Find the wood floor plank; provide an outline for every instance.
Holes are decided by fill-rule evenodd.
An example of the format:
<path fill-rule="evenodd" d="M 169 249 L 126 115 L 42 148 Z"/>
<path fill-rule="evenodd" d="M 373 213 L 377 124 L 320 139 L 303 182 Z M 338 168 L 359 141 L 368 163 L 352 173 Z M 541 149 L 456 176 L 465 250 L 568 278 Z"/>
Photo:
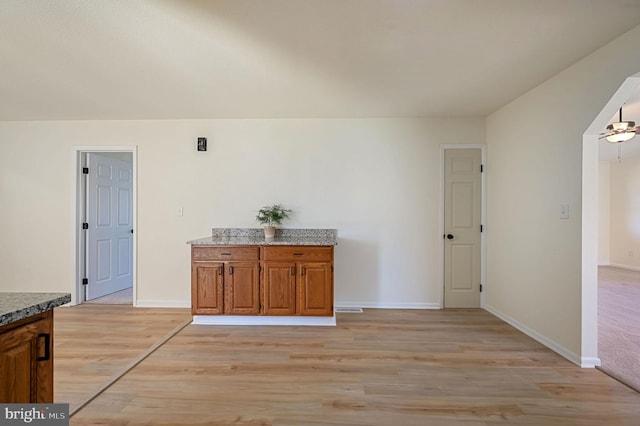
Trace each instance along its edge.
<path fill-rule="evenodd" d="M 114 424 L 119 425 L 332 425 L 336 426 L 417 425 L 471 426 L 522 425 L 640 425 L 640 395 L 595 369 L 581 369 L 488 313 L 480 310 L 428 311 L 366 310 L 361 314 L 339 314 L 337 327 L 295 327 L 209 326 L 189 325 L 70 419 L 72 425 Z"/>
<path fill-rule="evenodd" d="M 114 376 L 178 325 L 191 319 L 189 309 L 151 309 L 120 305 L 85 304 L 72 307 L 62 307 L 55 310 L 54 331 L 54 402 L 69 403 L 71 412 L 81 403 L 91 397 L 112 380 Z"/>

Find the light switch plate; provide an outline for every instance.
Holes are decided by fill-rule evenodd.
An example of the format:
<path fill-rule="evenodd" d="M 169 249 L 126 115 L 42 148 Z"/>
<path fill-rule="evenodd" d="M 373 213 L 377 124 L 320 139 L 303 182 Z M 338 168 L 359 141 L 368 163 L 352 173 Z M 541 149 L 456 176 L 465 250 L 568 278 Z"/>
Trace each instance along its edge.
<path fill-rule="evenodd" d="M 560 218 L 563 219 L 568 219 L 569 217 L 569 203 L 561 203 L 560 206 Z"/>

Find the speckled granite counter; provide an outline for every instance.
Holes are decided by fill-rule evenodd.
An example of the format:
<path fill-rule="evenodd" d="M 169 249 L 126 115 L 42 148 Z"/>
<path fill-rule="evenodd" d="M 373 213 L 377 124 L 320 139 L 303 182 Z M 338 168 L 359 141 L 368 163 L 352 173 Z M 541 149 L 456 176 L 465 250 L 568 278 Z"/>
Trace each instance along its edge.
<path fill-rule="evenodd" d="M 276 229 L 275 239 L 265 240 L 263 228 L 212 228 L 212 236 L 189 241 L 186 244 L 199 245 L 297 245 L 320 246 L 332 246 L 337 244 L 337 229 Z"/>
<path fill-rule="evenodd" d="M 34 293 L 12 292 L 0 292 L 0 326 L 6 325 L 14 322 L 55 308 L 71 301 L 71 295 L 68 293 Z"/>

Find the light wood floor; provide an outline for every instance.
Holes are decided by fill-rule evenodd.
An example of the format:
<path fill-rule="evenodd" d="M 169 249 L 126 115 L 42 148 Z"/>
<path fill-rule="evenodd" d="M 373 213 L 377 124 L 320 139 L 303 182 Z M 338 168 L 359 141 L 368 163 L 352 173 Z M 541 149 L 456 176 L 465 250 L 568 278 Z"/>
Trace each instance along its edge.
<path fill-rule="evenodd" d="M 133 288 L 129 286 L 129 288 L 119 291 L 91 300 L 86 301 L 83 303 L 98 304 L 124 304 L 133 305 Z"/>
<path fill-rule="evenodd" d="M 596 369 L 580 369 L 483 310 L 412 311 L 367 309 L 361 314 L 339 314 L 337 327 L 225 326 L 189 325 L 71 418 L 71 425 L 203 425 L 367 425 L 449 425 L 454 426 L 485 425 L 640 425 L 640 395 Z M 93 368 L 100 370 L 100 361 Z"/>
<path fill-rule="evenodd" d="M 139 308 L 123 305 L 101 305 L 83 304 L 75 307 L 61 307 L 54 310 L 54 402 L 69 403 L 71 411 L 90 398 L 147 350 L 178 326 L 191 321 L 190 309 L 159 309 Z"/>

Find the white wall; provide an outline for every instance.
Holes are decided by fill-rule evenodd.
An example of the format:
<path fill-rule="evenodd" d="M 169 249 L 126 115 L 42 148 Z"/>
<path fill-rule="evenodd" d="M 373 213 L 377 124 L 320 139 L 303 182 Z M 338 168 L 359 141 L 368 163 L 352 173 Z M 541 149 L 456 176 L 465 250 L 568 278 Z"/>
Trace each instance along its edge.
<path fill-rule="evenodd" d="M 634 270 L 640 270 L 640 190 L 640 156 L 624 157 L 621 163 L 611 162 L 611 175 L 610 179 L 611 207 L 610 227 L 611 239 L 611 261 L 612 265 Z"/>
<path fill-rule="evenodd" d="M 598 204 L 598 220 L 599 224 L 598 229 L 598 265 L 606 266 L 610 264 L 610 194 L 610 177 L 611 163 L 608 161 L 599 161 L 599 167 Z"/>
<path fill-rule="evenodd" d="M 488 167 L 488 219 L 487 308 L 575 362 L 584 364 L 585 359 L 595 360 L 597 356 L 596 287 L 590 287 L 584 297 L 588 298 L 583 319 L 581 202 L 582 198 L 582 135 L 626 77 L 640 70 L 640 55 L 619 55 L 623 51 L 633 51 L 640 41 L 640 28 L 637 27 L 489 116 L 487 120 Z M 563 201 L 570 203 L 570 219 L 560 219 L 560 205 Z M 583 320 L 588 324 L 588 330 L 582 330 Z"/>
<path fill-rule="evenodd" d="M 258 207 L 278 201 L 295 212 L 286 227 L 336 227 L 339 231 L 339 244 L 336 248 L 336 302 L 346 304 L 378 306 L 439 307 L 441 293 L 440 272 L 440 144 L 484 143 L 485 131 L 483 119 L 448 120 L 444 119 L 314 119 L 308 120 L 233 120 L 0 122 L 0 197 L 3 206 L 0 224 L 0 291 L 73 291 L 74 273 L 72 167 L 72 146 L 90 145 L 138 146 L 137 246 L 138 250 L 137 291 L 140 305 L 189 306 L 190 252 L 186 240 L 207 236 L 212 227 L 258 227 L 254 220 Z M 196 152 L 196 137 L 208 137 L 208 152 Z M 177 208 L 184 207 L 184 217 L 177 216 Z"/>

